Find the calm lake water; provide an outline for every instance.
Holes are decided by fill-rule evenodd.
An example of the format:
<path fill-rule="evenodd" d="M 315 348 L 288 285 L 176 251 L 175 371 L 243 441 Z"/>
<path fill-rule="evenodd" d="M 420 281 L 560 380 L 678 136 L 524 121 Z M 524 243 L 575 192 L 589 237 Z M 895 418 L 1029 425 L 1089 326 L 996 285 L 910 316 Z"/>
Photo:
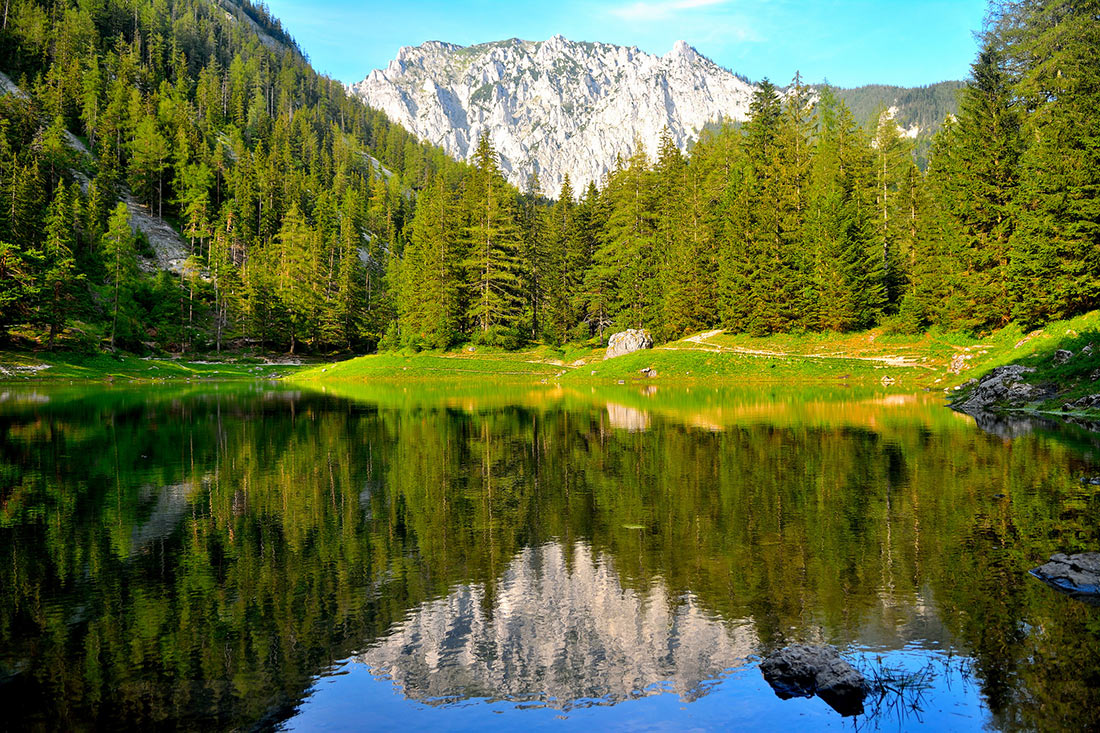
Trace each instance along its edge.
<path fill-rule="evenodd" d="M 1060 594 L 1025 573 L 1054 552 L 1100 549 L 1100 489 L 1079 480 L 1100 473 L 1100 436 L 1078 427 L 976 421 L 943 408 L 942 396 L 842 389 L 500 388 L 457 384 L 347 387 L 312 393 L 272 385 L 0 387 L 0 728 L 381 729 L 681 730 L 755 725 L 763 729 L 1086 730 L 1100 728 L 1100 610 Z M 796 640 L 836 644 L 869 675 L 894 681 L 856 717 L 842 717 L 818 698 L 779 700 L 760 676 L 759 657 Z"/>

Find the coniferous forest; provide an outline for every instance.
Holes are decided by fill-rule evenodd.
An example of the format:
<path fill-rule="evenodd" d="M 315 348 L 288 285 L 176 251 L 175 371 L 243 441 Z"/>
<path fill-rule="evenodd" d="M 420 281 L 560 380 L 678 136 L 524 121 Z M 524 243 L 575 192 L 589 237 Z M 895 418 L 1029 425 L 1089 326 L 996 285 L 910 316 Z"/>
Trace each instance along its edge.
<path fill-rule="evenodd" d="M 686 157 L 670 141 L 619 162 L 601 185 L 575 191 L 567 181 L 554 202 L 506 184 L 489 139 L 481 139 L 471 164 L 454 162 L 349 96 L 340 82 L 319 75 L 265 6 L 226 0 L 5 0 L 0 28 L 0 68 L 9 78 L 0 106 L 0 338 L 58 348 L 195 351 L 235 348 L 322 352 L 404 347 L 437 348 L 471 342 L 513 347 L 530 342 L 584 342 L 623 327 L 644 327 L 663 340 L 711 327 L 754 333 L 857 330 L 879 324 L 911 332 L 935 327 L 983 334 L 1015 320 L 1028 328 L 1100 306 L 1100 4 L 1094 0 L 1001 0 L 993 3 L 957 113 L 946 121 L 919 167 L 912 144 L 886 116 L 868 130 L 828 87 L 758 85 L 748 122 L 708 129 Z M 171 269 L 152 266 L 154 243 L 130 224 L 138 203 L 182 234 L 187 255 Z"/>

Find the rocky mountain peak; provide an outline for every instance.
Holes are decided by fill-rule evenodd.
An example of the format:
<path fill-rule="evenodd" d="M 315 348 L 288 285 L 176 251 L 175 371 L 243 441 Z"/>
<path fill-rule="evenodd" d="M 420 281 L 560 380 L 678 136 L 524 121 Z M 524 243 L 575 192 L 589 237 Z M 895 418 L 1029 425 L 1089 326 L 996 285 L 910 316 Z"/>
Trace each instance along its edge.
<path fill-rule="evenodd" d="M 691 45 L 681 39 L 662 57 L 632 47 L 573 41 L 557 35 L 543 41 L 510 39 L 466 47 L 434 40 L 416 47 L 404 47 L 384 70 L 376 70 L 350 89 L 394 120 L 459 159 L 470 159 L 480 135 L 487 131 L 501 158 L 502 169 L 512 183 L 524 189 L 532 173 L 538 175 L 544 195 L 556 196 L 567 173 L 577 191 L 610 172 L 618 156 L 630 157 L 638 140 L 652 156 L 666 127 L 679 148 L 686 151 L 707 123 L 724 118 L 745 119 L 753 86 L 700 55 Z"/>
<path fill-rule="evenodd" d="M 684 40 L 677 40 L 670 51 L 665 58 L 682 58 L 691 61 L 697 60 L 700 56 L 694 47 L 690 45 Z"/>

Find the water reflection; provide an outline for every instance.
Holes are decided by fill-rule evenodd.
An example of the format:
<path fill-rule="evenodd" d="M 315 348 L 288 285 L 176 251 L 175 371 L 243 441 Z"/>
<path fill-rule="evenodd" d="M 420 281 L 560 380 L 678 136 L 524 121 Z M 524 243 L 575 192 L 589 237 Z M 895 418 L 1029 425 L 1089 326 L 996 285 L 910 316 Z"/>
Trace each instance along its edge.
<path fill-rule="evenodd" d="M 270 726 L 316 710 L 391 704 L 397 725 L 528 727 L 541 713 L 514 708 L 524 700 L 596 726 L 636 719 L 681 727 L 703 715 L 709 725 L 835 720 L 795 700 L 779 708 L 751 658 L 793 641 L 826 641 L 893 665 L 901 657 L 963 659 L 973 685 L 959 686 L 963 673 L 938 674 L 928 709 L 966 710 L 969 717 L 941 727 L 1082 730 L 1100 726 L 1100 611 L 1054 593 L 1025 572 L 1053 554 L 1100 548 L 1100 490 L 1079 480 L 1098 473 L 1096 433 L 1042 423 L 1010 440 L 982 432 L 971 418 L 946 410 L 937 395 L 899 395 L 886 390 L 674 389 L 492 389 L 482 385 L 388 387 L 361 383 L 317 393 L 252 385 L 5 390 L 0 407 L 0 705 L 7 728 L 66 729 L 83 726 L 221 729 Z M 393 679 L 356 676 L 361 667 Z"/>
<path fill-rule="evenodd" d="M 392 630 L 358 658 L 372 669 L 392 680 L 407 698 L 429 702 L 449 702 L 461 697 L 537 701 L 562 709 L 599 702 L 612 703 L 663 692 L 673 692 L 686 701 L 694 700 L 728 669 L 743 665 L 759 646 L 750 621 L 724 621 L 702 608 L 690 593 L 674 597 L 659 577 L 642 591 L 621 586 L 611 558 L 580 542 L 570 547 L 556 542 L 520 550 L 494 587 L 483 583 L 459 585 L 445 596 L 420 605 Z"/>
<path fill-rule="evenodd" d="M 613 428 L 634 432 L 647 430 L 650 426 L 650 417 L 646 411 L 610 402 L 606 405 L 609 425 Z"/>

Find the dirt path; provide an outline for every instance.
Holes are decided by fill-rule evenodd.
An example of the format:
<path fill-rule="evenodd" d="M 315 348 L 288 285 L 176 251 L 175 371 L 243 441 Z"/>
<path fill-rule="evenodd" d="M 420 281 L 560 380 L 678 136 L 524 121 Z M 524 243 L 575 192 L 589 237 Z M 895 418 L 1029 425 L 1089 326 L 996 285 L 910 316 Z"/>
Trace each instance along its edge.
<path fill-rule="evenodd" d="M 919 363 L 915 358 L 889 355 L 879 356 L 857 356 L 846 354 L 842 352 L 828 353 L 815 353 L 805 354 L 766 350 L 752 349 L 734 346 L 725 346 L 709 342 L 708 339 L 724 332 L 719 329 L 700 333 L 687 337 L 683 341 L 696 344 L 716 353 L 730 353 L 754 356 L 784 359 L 795 358 L 809 358 L 855 360 L 868 361 L 894 367 L 920 367 L 932 369 L 932 365 Z M 673 345 L 665 345 L 657 348 L 673 350 L 687 350 Z"/>

